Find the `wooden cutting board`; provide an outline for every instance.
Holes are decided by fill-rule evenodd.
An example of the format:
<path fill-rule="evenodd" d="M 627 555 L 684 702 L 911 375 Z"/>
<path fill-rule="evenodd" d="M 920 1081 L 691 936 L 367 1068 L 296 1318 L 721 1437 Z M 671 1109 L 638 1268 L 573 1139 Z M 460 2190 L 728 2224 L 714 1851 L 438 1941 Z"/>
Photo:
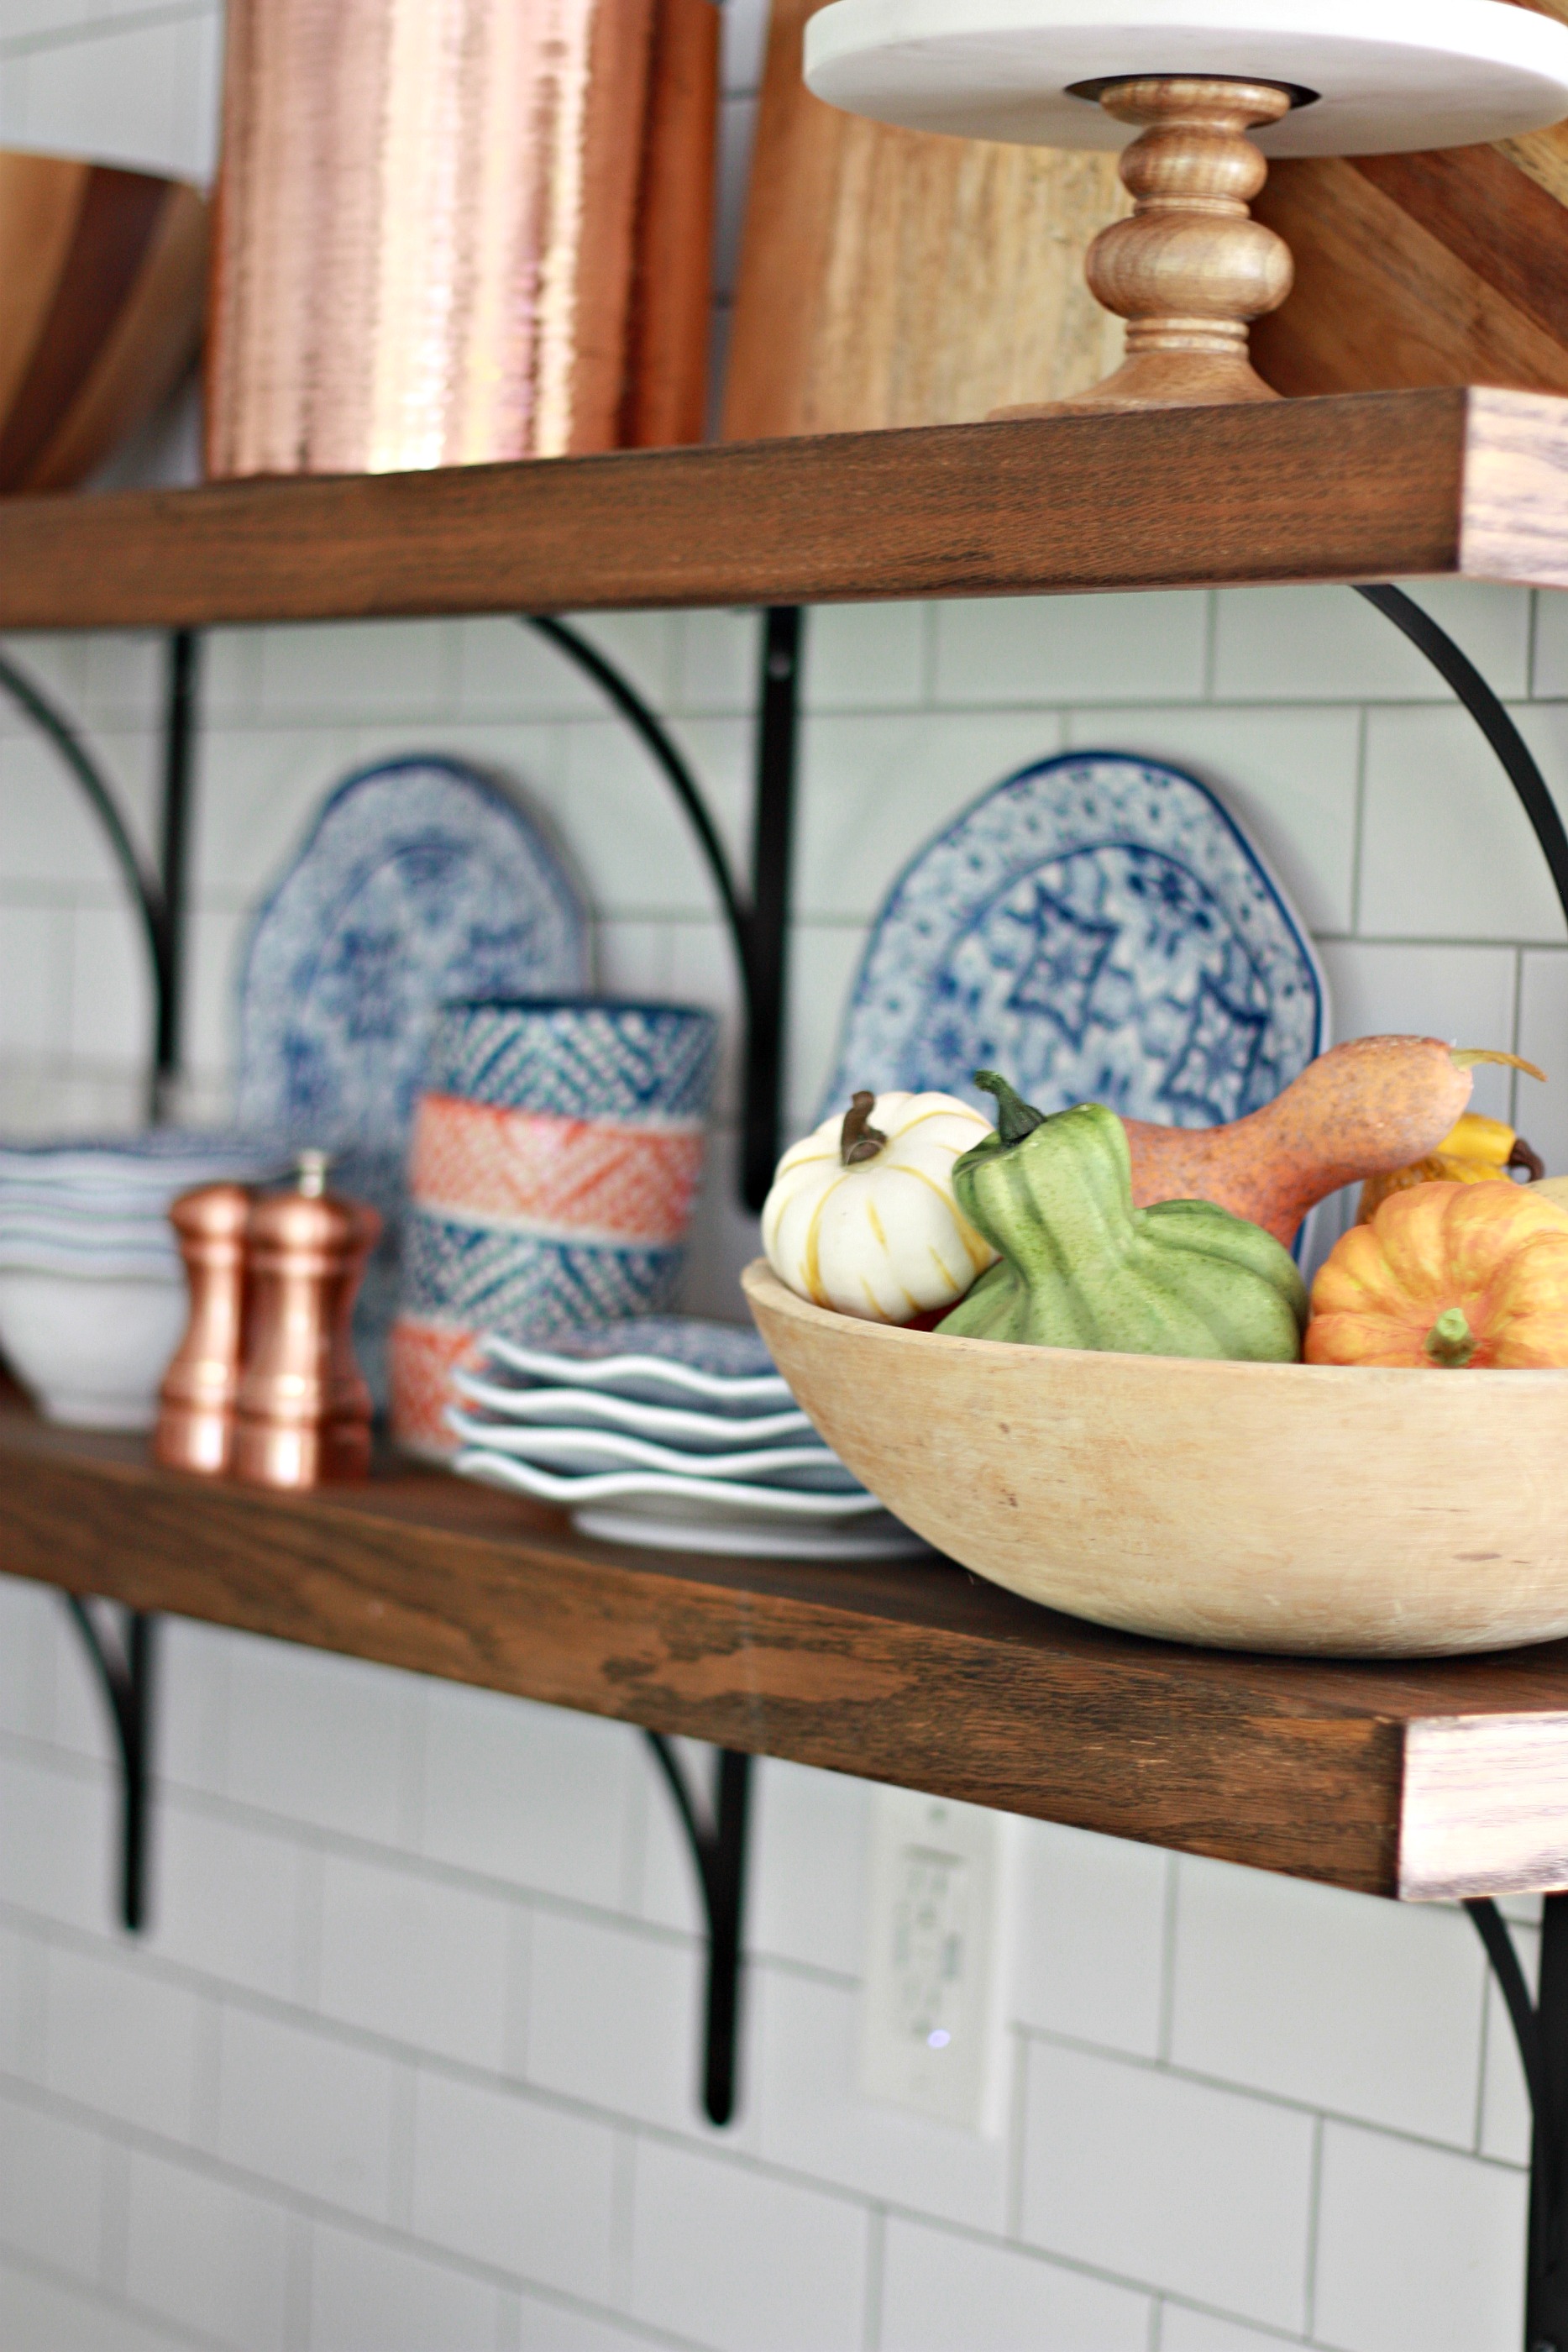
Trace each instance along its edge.
<path fill-rule="evenodd" d="M 1092 234 L 1128 207 L 1110 154 L 1079 154 L 913 133 L 846 114 L 812 98 L 800 79 L 803 26 L 821 0 L 774 0 L 737 287 L 723 415 L 725 439 L 972 420 L 1004 404 L 1062 397 L 1085 388 L 1120 362 L 1122 325 L 1099 310 L 1082 280 L 1082 255 Z"/>
<path fill-rule="evenodd" d="M 1289 240 L 1296 257 L 1296 288 L 1281 311 L 1253 329 L 1252 356 L 1261 373 L 1282 393 L 1302 394 L 1476 383 L 1568 393 L 1568 123 L 1497 143 L 1426 153 L 1276 163 L 1254 211 Z M 1568 0 L 1510 0 L 1567 21 Z"/>

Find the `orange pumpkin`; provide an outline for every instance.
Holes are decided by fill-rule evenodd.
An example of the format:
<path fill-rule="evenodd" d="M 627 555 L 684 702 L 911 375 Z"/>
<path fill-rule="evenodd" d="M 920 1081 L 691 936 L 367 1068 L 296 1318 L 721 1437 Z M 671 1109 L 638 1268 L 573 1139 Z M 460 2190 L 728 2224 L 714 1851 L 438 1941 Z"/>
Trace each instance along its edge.
<path fill-rule="evenodd" d="M 1382 1203 L 1368 1224 L 1354 1226 L 1336 1245 L 1313 1284 L 1304 1357 L 1307 1363 L 1439 1369 L 1568 1367 L 1568 1210 L 1503 1180 L 1482 1183 L 1430 1182 L 1396 1192 Z"/>

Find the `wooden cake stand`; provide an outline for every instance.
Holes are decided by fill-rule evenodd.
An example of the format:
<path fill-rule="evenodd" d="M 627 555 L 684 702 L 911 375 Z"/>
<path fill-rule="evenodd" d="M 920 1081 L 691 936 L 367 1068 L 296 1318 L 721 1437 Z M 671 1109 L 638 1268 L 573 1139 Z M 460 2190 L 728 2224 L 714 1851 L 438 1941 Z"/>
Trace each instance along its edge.
<path fill-rule="evenodd" d="M 1278 396 L 1249 364 L 1249 323 L 1280 306 L 1291 288 L 1292 260 L 1285 241 L 1249 214 L 1272 156 L 1330 156 L 1451 147 L 1514 135 L 1568 117 L 1568 26 L 1497 0 L 834 0 L 807 26 L 804 74 L 815 95 L 848 110 L 916 130 L 1069 149 L 1124 148 L 1120 174 L 1135 203 L 1132 216 L 1107 226 L 1090 247 L 1086 276 L 1098 300 L 1127 321 L 1126 361 L 1109 379 L 1051 413 L 1263 400 Z"/>

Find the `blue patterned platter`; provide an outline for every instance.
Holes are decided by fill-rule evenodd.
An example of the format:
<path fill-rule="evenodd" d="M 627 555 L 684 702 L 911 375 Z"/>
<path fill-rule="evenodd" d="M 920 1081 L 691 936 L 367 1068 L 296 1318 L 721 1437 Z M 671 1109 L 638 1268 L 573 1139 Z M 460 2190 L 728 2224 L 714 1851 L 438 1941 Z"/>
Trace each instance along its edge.
<path fill-rule="evenodd" d="M 854 1089 L 941 1089 L 977 1102 L 972 1070 L 994 1066 L 1044 1111 L 1097 1099 L 1126 1116 L 1188 1129 L 1225 1123 L 1269 1102 L 1323 1048 L 1329 1030 L 1326 983 L 1301 920 L 1254 846 L 1208 787 L 1181 771 L 1122 753 L 1081 751 L 1019 772 L 979 799 L 904 869 L 876 920 L 853 991 L 823 1117 L 847 1103 Z"/>
<path fill-rule="evenodd" d="M 373 1203 L 384 1218 L 384 1237 L 369 1267 L 354 1322 L 361 1362 L 379 1402 L 386 1396 L 385 1337 L 396 1307 L 404 1203 L 403 1167 L 429 1036 L 439 1007 L 459 998 L 576 994 L 590 980 L 588 914 L 558 854 L 514 798 L 489 776 L 452 759 L 420 754 L 354 772 L 328 799 L 302 848 L 256 919 L 241 976 L 237 1114 L 240 1125 L 281 1145 L 319 1146 L 335 1153 L 334 1188 Z"/>
<path fill-rule="evenodd" d="M 240 982 L 239 1124 L 281 1141 L 402 1159 L 436 1008 L 455 999 L 577 993 L 589 982 L 587 914 L 556 852 L 516 802 L 490 778 L 453 760 L 419 755 L 355 772 L 328 800 L 298 857 L 258 916 Z"/>

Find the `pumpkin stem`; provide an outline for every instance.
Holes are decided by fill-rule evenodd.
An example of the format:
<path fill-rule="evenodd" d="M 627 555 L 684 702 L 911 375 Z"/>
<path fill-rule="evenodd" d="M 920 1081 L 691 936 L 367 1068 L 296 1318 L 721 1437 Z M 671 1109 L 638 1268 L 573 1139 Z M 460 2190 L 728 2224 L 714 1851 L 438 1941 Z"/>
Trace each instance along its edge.
<path fill-rule="evenodd" d="M 874 1158 L 886 1147 L 888 1137 L 870 1124 L 870 1116 L 875 1102 L 874 1094 L 860 1089 L 852 1096 L 851 1108 L 845 1114 L 841 1131 L 840 1151 L 841 1163 L 846 1167 L 863 1163 Z"/>
<path fill-rule="evenodd" d="M 1544 1179 L 1546 1171 L 1544 1160 L 1523 1139 L 1516 1136 L 1506 1166 L 1509 1170 L 1521 1169 L 1527 1171 L 1529 1182 L 1539 1182 Z"/>
<path fill-rule="evenodd" d="M 973 1080 L 977 1087 L 991 1094 L 998 1102 L 998 1136 L 1002 1146 L 1009 1146 L 1020 1141 L 1046 1120 L 1046 1115 L 1026 1104 L 1006 1079 L 994 1071 L 979 1070 L 973 1073 Z"/>
<path fill-rule="evenodd" d="M 1443 1310 L 1437 1318 L 1426 1340 L 1425 1351 L 1437 1368 L 1459 1369 L 1468 1365 L 1475 1354 L 1477 1345 L 1463 1310 L 1456 1307 Z"/>

